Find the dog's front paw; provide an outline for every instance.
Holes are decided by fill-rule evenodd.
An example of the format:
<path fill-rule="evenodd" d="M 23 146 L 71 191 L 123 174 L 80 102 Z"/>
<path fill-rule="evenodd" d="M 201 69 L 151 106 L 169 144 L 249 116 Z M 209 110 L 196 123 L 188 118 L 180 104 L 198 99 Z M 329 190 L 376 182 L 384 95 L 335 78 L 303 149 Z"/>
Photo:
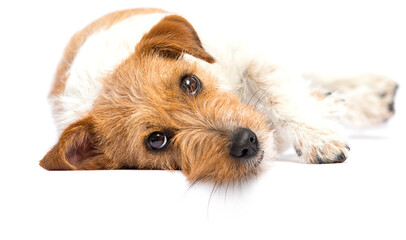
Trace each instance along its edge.
<path fill-rule="evenodd" d="M 307 139 L 307 143 L 306 140 L 300 140 L 296 146 L 295 144 L 295 149 L 298 156 L 302 158 L 308 163 L 322 164 L 325 163 L 342 163 L 347 159 L 350 148 L 346 142 L 342 140 L 336 140 L 340 138 L 335 138 L 331 136 L 322 134 L 314 134 L 312 137 Z"/>

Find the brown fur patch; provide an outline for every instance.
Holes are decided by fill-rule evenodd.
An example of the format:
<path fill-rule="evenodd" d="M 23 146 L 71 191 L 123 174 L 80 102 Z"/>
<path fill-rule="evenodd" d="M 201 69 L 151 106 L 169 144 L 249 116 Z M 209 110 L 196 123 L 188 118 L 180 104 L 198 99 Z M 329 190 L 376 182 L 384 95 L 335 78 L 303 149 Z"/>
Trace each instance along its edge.
<path fill-rule="evenodd" d="M 88 169 L 86 170 L 95 169 L 110 169 L 115 167 L 113 162 L 105 158 L 99 146 L 95 130 L 94 121 L 92 117 L 88 117 L 83 119 L 82 119 L 71 125 L 64 131 L 60 138 L 58 143 L 51 149 L 41 161 L 40 164 L 43 168 L 55 170 L 65 170 Z"/>
<path fill-rule="evenodd" d="M 211 63 L 215 62 L 214 58 L 205 51 L 197 34 L 191 24 L 187 20 L 180 16 L 172 15 L 164 18 L 157 24 L 143 37 L 138 45 L 136 50 L 143 54 L 156 53 L 161 56 L 167 58 L 177 59 L 182 56 L 183 53 L 187 53 L 195 57 Z"/>
<path fill-rule="evenodd" d="M 315 90 L 311 92 L 311 96 L 317 100 L 323 100 L 326 96 L 327 95 L 319 91 Z"/>

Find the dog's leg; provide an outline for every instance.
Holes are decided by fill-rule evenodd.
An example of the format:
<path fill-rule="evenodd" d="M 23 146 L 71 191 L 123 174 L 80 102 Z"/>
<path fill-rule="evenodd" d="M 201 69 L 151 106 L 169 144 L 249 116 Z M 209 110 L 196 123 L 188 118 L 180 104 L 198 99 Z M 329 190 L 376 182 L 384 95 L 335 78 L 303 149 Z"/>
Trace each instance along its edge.
<path fill-rule="evenodd" d="M 286 137 L 290 140 L 299 156 L 309 163 L 332 163 L 345 161 L 348 155 L 349 148 L 344 137 L 336 129 L 334 121 L 325 118 L 323 113 L 317 108 L 317 101 L 310 93 L 302 81 L 295 83 L 291 82 L 290 77 L 284 69 L 270 64 L 253 62 L 247 69 L 247 81 L 253 81 L 257 88 L 263 90 L 266 94 L 269 106 L 266 110 L 267 117 L 271 120 L 279 134 Z"/>
<path fill-rule="evenodd" d="M 394 81 L 384 76 L 373 74 L 362 74 L 343 76 L 337 76 L 322 74 L 308 73 L 303 76 L 311 82 L 312 86 L 319 89 L 323 89 L 326 91 L 335 92 L 346 100 L 347 111 L 342 115 L 341 120 L 344 123 L 351 126 L 362 127 L 367 127 L 381 124 L 385 122 L 394 115 L 394 101 L 398 84 Z"/>

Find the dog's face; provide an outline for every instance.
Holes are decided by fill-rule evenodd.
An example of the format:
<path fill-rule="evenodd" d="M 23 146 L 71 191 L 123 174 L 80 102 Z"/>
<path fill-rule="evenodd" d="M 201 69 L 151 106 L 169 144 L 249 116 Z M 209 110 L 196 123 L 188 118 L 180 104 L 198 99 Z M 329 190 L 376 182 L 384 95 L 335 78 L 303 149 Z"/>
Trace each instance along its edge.
<path fill-rule="evenodd" d="M 260 163 L 269 153 L 266 146 L 272 146 L 272 136 L 264 121 L 263 116 L 252 107 L 241 103 L 233 94 L 219 90 L 216 78 L 194 63 L 183 59 L 184 53 L 211 63 L 215 61 L 201 46 L 200 41 L 190 24 L 179 16 L 168 16 L 146 34 L 137 46 L 133 55 L 116 68 L 115 72 L 107 76 L 103 88 L 90 113 L 66 129 L 57 144 L 41 161 L 41 166 L 48 169 L 114 169 L 125 168 L 148 169 L 180 169 L 186 174 L 189 180 L 208 180 L 220 183 L 240 180 L 256 174 L 260 171 Z"/>

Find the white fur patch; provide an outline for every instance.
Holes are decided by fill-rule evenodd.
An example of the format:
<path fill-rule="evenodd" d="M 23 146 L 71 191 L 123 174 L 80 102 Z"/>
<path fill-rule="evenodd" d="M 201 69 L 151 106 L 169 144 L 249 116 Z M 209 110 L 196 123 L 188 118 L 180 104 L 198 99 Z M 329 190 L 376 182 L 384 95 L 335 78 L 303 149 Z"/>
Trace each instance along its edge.
<path fill-rule="evenodd" d="M 136 15 L 122 21 L 114 25 L 108 29 L 97 32 L 90 36 L 79 50 L 68 72 L 69 76 L 66 85 L 64 94 L 61 96 L 57 96 L 57 100 L 62 103 L 62 110 L 60 114 L 55 117 L 59 133 L 60 133 L 70 124 L 79 119 L 84 114 L 90 110 L 103 85 L 102 80 L 134 52 L 135 47 L 145 33 L 146 33 L 163 18 L 169 14 L 164 13 L 152 13 L 154 14 Z M 55 101 L 56 99 L 51 99 L 51 101 Z"/>

